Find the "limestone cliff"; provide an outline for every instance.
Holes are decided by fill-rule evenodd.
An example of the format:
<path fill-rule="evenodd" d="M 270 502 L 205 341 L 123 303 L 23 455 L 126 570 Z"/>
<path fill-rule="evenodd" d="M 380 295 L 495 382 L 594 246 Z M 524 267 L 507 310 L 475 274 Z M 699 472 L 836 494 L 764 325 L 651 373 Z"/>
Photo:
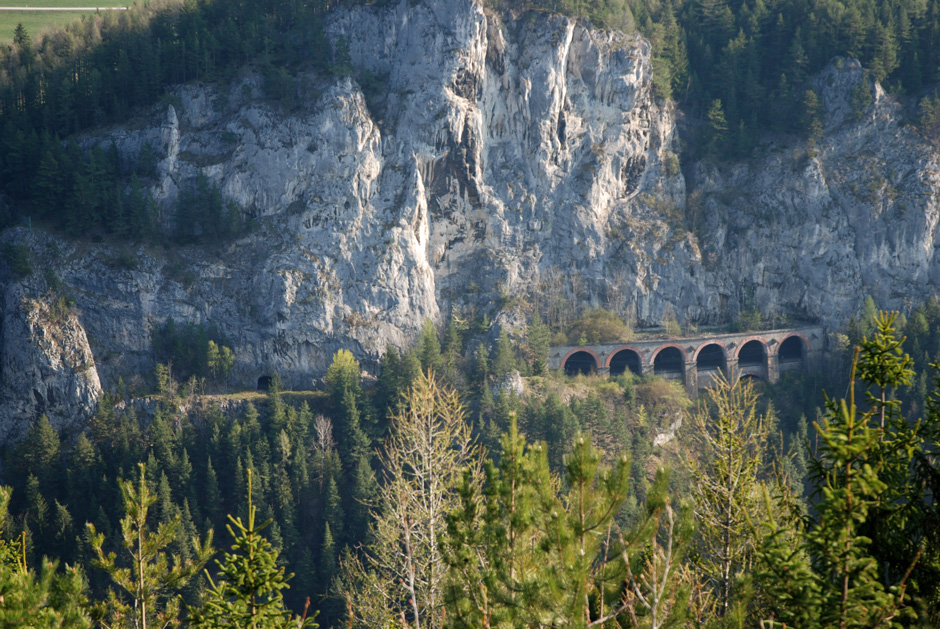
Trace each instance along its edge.
<path fill-rule="evenodd" d="M 765 314 L 838 323 L 870 292 L 887 308 L 926 296 L 940 268 L 933 258 L 940 177 L 935 150 L 902 122 L 900 107 L 873 84 L 874 104 L 857 119 L 847 103 L 864 73 L 852 60 L 834 64 L 818 79 L 827 129 L 812 151 L 799 144 L 761 147 L 760 155 L 740 164 L 677 166 L 677 128 L 674 108 L 652 96 L 650 44 L 637 35 L 597 31 L 576 20 L 539 13 L 492 15 L 472 0 L 402 0 L 399 4 L 339 10 L 330 16 L 326 30 L 366 86 L 349 77 L 299 76 L 297 107 L 290 109 L 264 100 L 261 79 L 249 70 L 226 88 L 182 85 L 166 105 L 132 125 L 100 131 L 84 142 L 113 142 L 130 163 L 148 141 L 162 157 L 151 189 L 169 223 L 170 209 L 182 186 L 202 172 L 257 222 L 257 229 L 233 242 L 211 247 L 163 250 L 132 249 L 133 265 L 114 264 L 116 248 L 68 243 L 19 229 L 0 238 L 21 240 L 56 273 L 76 304 L 75 322 L 86 329 L 95 361 L 85 363 L 110 387 L 119 375 L 152 370 L 151 335 L 167 318 L 218 325 L 236 351 L 233 382 L 250 387 L 259 376 L 278 370 L 289 386 L 302 387 L 323 373 L 334 350 L 346 346 L 365 359 L 375 359 L 388 344 L 405 346 L 427 318 L 438 319 L 453 305 L 496 313 L 502 297 L 534 296 L 534 287 L 546 282 L 567 295 L 569 307 L 604 305 L 622 311 L 641 325 L 657 325 L 667 304 L 685 321 L 702 324 L 727 321 L 749 300 Z M 20 283 L 4 286 L 4 321 L 9 315 Z M 705 217 L 695 235 L 682 228 L 693 210 Z M 26 351 L 4 345 L 4 357 Z M 23 346 L 34 332 L 15 336 Z"/>
<path fill-rule="evenodd" d="M 6 286 L 2 297 L 0 325 L 0 443 L 23 436 L 34 419 L 45 413 L 56 428 L 69 428 L 80 425 L 94 411 L 102 391 L 93 355 L 77 312 L 50 295 L 36 296 L 29 293 L 38 284 L 26 282 Z"/>

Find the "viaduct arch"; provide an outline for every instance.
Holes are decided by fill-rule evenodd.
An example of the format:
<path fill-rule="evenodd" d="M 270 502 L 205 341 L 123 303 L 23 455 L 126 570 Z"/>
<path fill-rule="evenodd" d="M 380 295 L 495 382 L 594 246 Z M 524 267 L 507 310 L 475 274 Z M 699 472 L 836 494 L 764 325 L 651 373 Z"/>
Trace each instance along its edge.
<path fill-rule="evenodd" d="M 781 373 L 792 371 L 812 371 L 818 368 L 821 353 L 825 350 L 826 340 L 825 330 L 820 325 L 802 328 L 774 330 L 758 333 L 706 335 L 674 339 L 653 339 L 614 344 L 554 347 L 550 350 L 549 367 L 564 370 L 570 375 L 582 374 L 619 375 L 628 371 L 637 375 L 654 374 L 667 379 L 681 380 L 692 397 L 696 396 L 699 389 L 708 387 L 719 373 L 728 378 L 751 377 L 774 383 L 778 381 Z"/>

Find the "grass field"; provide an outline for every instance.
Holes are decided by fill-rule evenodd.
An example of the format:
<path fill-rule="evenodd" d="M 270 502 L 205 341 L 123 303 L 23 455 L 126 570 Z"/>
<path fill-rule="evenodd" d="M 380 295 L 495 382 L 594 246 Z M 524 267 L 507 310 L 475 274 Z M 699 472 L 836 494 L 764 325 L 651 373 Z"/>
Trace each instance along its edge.
<path fill-rule="evenodd" d="M 83 15 L 87 15 L 89 11 L 0 11 L 0 42 L 6 42 L 11 41 L 17 24 L 22 23 L 32 37 L 47 27 L 63 25 L 73 21 L 77 21 Z M 79 7 L 104 7 L 127 6 L 131 4 L 131 0 L 0 0 L 0 7 L 17 7 L 65 9 Z"/>

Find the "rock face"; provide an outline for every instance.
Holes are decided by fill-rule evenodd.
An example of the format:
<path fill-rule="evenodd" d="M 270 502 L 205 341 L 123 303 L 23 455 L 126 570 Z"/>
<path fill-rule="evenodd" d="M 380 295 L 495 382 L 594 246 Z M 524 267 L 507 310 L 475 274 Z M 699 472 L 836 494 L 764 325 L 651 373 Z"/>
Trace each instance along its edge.
<path fill-rule="evenodd" d="M 15 284 L 4 290 L 0 323 L 0 443 L 23 436 L 37 417 L 46 413 L 55 428 L 69 428 L 80 425 L 95 409 L 102 391 L 92 353 L 84 330 L 75 312 L 49 296 L 31 297 L 23 284 Z"/>
<path fill-rule="evenodd" d="M 778 313 L 839 324 L 858 311 L 865 296 L 871 293 L 879 307 L 905 310 L 937 294 L 940 264 L 936 253 L 940 215 L 940 153 L 912 127 L 903 125 L 901 106 L 870 81 L 856 60 L 835 59 L 814 81 L 823 109 L 824 133 L 812 149 L 804 145 L 771 148 L 759 159 L 717 171 L 697 168 L 691 182 L 708 222 L 701 241 L 705 268 L 725 267 L 723 273 L 734 278 L 740 291 L 752 291 L 756 306 L 765 314 Z M 853 113 L 852 96 L 858 86 L 871 92 L 873 103 L 862 112 Z"/>
<path fill-rule="evenodd" d="M 534 12 L 515 17 L 485 12 L 474 0 L 403 0 L 397 4 L 336 10 L 325 25 L 335 48 L 346 49 L 357 77 L 297 77 L 297 106 L 289 110 L 263 99 L 263 81 L 249 71 L 223 90 L 200 85 L 181 86 L 174 95 L 176 105 L 156 111 L 147 123 L 104 130 L 84 143 L 114 142 L 125 159 L 133 161 L 147 142 L 161 157 L 150 188 L 168 225 L 178 193 L 201 173 L 256 221 L 256 229 L 232 243 L 166 250 L 77 245 L 22 230 L 2 237 L 28 242 L 36 264 L 54 270 L 81 313 L 69 318 L 77 345 L 83 325 L 95 358 L 84 362 L 109 387 L 127 373 L 147 373 L 153 368 L 152 333 L 167 320 L 213 324 L 224 334 L 237 356 L 231 382 L 247 387 L 277 369 L 289 387 L 304 387 L 325 371 L 335 350 L 348 347 L 369 365 L 388 345 L 407 346 L 427 317 L 438 321 L 452 306 L 515 322 L 519 313 L 496 316 L 502 299 L 540 299 L 577 311 L 588 305 L 606 306 L 644 325 L 658 325 L 668 306 L 686 323 L 723 323 L 751 304 L 765 314 L 829 323 L 843 321 L 870 292 L 883 307 L 903 307 L 905 296 L 916 301 L 934 289 L 940 268 L 934 260 L 940 168 L 931 146 L 902 124 L 899 106 L 872 84 L 873 104 L 858 117 L 851 107 L 853 88 L 866 77 L 855 61 L 836 61 L 817 80 L 827 130 L 812 151 L 804 143 L 765 147 L 747 163 L 678 167 L 675 111 L 652 95 L 650 44 L 636 35 L 597 31 L 576 20 Z M 26 346 L 39 334 L 37 326 L 8 331 L 7 319 L 20 320 L 22 283 L 3 286 L 4 360 L 43 361 Z M 693 212 L 705 217 L 695 235 L 681 228 Z M 30 381 L 52 382 L 39 368 Z M 98 389 L 87 385 L 89 403 Z"/>

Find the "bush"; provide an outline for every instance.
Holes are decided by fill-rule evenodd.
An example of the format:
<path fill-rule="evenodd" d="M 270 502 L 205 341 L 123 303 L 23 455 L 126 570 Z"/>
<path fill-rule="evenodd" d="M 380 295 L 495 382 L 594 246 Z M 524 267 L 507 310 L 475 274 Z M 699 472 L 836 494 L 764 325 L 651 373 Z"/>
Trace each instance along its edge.
<path fill-rule="evenodd" d="M 567 336 L 569 344 L 579 344 L 583 341 L 590 344 L 618 342 L 629 340 L 633 335 L 631 328 L 611 312 L 601 309 L 588 310 L 577 320 L 572 324 Z"/>
<path fill-rule="evenodd" d="M 29 258 L 29 250 L 24 244 L 6 243 L 2 249 L 2 256 L 12 272 L 19 278 L 23 278 L 29 276 L 33 270 Z"/>

